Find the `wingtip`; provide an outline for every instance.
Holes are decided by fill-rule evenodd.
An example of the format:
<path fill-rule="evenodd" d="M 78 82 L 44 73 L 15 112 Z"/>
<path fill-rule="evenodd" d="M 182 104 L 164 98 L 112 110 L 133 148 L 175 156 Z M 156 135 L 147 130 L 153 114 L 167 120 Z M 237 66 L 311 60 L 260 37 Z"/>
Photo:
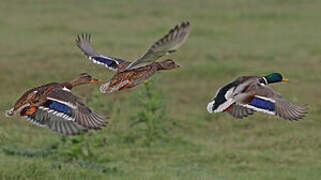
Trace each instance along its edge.
<path fill-rule="evenodd" d="M 307 104 L 303 104 L 305 105 L 302 105 L 303 110 L 304 108 L 305 114 L 308 113 L 309 107 L 309 105 Z"/>
<path fill-rule="evenodd" d="M 91 39 L 91 34 L 89 33 L 81 33 L 77 34 L 76 42 L 77 41 L 78 42 L 82 40 L 86 40 L 90 41 Z"/>
<path fill-rule="evenodd" d="M 186 27 L 191 25 L 192 24 L 188 21 L 184 21 L 186 22 L 182 22 L 181 25 L 181 26 Z"/>
<path fill-rule="evenodd" d="M 296 117 L 294 120 L 298 121 L 299 120 L 304 118 L 304 116 L 305 118 L 308 113 L 309 108 L 308 104 L 303 104 L 305 105 L 299 106 L 300 108 L 300 112 L 301 110 L 300 115 L 301 116 Z"/>
<path fill-rule="evenodd" d="M 192 24 L 188 21 L 184 21 L 179 25 L 177 25 L 177 28 L 189 29 L 189 28 L 191 25 Z"/>
<path fill-rule="evenodd" d="M 296 114 L 295 116 L 287 117 L 281 117 L 278 115 L 279 117 L 284 119 L 287 120 L 294 121 L 298 121 L 306 117 L 308 113 L 309 108 L 307 104 L 303 104 L 305 105 L 297 106 L 296 107 Z"/>
<path fill-rule="evenodd" d="M 77 44 L 80 40 L 79 34 L 78 33 L 76 39 L 75 40 Z"/>
<path fill-rule="evenodd" d="M 169 34 L 175 31 L 178 31 L 180 29 L 186 29 L 190 27 L 190 22 L 188 21 L 183 21 L 182 23 L 178 24 L 176 24 L 174 28 L 172 28 L 169 32 L 164 38 L 166 38 L 168 35 Z"/>

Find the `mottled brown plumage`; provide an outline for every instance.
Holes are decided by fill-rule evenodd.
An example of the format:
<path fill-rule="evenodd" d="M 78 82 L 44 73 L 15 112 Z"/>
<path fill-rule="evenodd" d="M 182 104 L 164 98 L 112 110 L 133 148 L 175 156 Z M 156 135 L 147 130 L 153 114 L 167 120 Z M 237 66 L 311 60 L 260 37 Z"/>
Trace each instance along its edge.
<path fill-rule="evenodd" d="M 154 62 L 151 64 L 143 66 L 139 68 L 128 71 L 121 71 L 115 74 L 110 81 L 101 85 L 100 90 L 101 92 L 106 93 L 110 93 L 118 90 L 122 90 L 126 88 L 131 88 L 136 86 L 140 84 L 151 77 L 154 74 L 158 71 L 162 70 L 166 70 L 173 69 L 181 67 L 175 63 L 171 60 L 169 59 L 161 62 Z"/>
<path fill-rule="evenodd" d="M 105 125 L 104 117 L 92 111 L 86 106 L 82 102 L 79 98 L 72 94 L 70 90 L 74 87 L 83 84 L 94 83 L 100 81 L 85 73 L 83 73 L 75 78 L 74 80 L 68 82 L 58 83 L 55 82 L 46 84 L 29 90 L 22 95 L 16 102 L 13 108 L 6 112 L 6 116 L 12 116 L 17 113 L 31 121 L 31 122 L 41 126 L 47 127 L 59 133 L 66 135 L 72 135 L 88 129 L 96 129 Z"/>
<path fill-rule="evenodd" d="M 132 62 L 124 60 L 117 58 L 109 57 L 102 55 L 98 53 L 91 47 L 90 40 L 91 36 L 87 34 L 83 34 L 77 37 L 76 42 L 77 45 L 84 54 L 86 56 L 95 63 L 103 65 L 112 70 L 116 71 L 116 73 L 110 81 L 106 82 L 101 85 L 100 90 L 103 93 L 109 93 L 120 90 L 137 86 L 145 80 L 149 78 L 159 70 L 168 70 L 173 69 L 181 67 L 172 60 L 168 59 L 160 62 L 156 62 L 156 60 L 163 56 L 174 52 L 184 43 L 188 36 L 190 31 L 190 22 L 184 22 L 181 24 L 176 26 L 168 32 L 169 33 L 159 40 L 152 45 L 143 56 Z"/>

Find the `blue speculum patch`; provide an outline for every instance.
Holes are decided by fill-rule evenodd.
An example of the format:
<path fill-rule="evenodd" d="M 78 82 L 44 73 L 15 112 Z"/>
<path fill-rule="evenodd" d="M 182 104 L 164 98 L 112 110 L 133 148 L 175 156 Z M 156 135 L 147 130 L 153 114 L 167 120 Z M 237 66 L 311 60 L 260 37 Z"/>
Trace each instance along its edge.
<path fill-rule="evenodd" d="M 275 110 L 275 106 L 274 103 L 271 102 L 267 100 L 261 99 L 257 97 L 254 97 L 250 103 L 250 105 L 254 106 L 258 108 L 266 110 L 273 111 Z"/>
<path fill-rule="evenodd" d="M 71 110 L 70 107 L 69 107 L 66 105 L 53 101 L 49 106 L 49 108 L 56 110 L 56 111 L 64 113 L 70 116 L 71 116 L 72 112 L 71 114 Z"/>
<path fill-rule="evenodd" d="M 92 57 L 93 59 L 97 61 L 105 64 L 109 66 L 111 66 L 116 63 L 115 62 L 114 60 L 102 57 Z"/>

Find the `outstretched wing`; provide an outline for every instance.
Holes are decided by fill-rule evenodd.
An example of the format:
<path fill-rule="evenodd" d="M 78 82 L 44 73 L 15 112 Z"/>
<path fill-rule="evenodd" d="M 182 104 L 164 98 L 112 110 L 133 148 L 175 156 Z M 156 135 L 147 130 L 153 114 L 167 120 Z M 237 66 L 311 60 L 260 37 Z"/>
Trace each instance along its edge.
<path fill-rule="evenodd" d="M 125 62 L 124 60 L 116 58 L 110 57 L 105 56 L 98 53 L 91 47 L 91 42 L 90 44 L 91 39 L 91 35 L 89 34 L 82 34 L 77 36 L 76 43 L 77 45 L 86 57 L 90 59 L 94 63 L 103 65 L 109 69 L 114 70 L 112 71 L 117 71 L 117 68 L 120 63 Z"/>
<path fill-rule="evenodd" d="M 190 32 L 190 23 L 188 22 L 183 22 L 182 24 L 178 25 L 177 25 L 172 29 L 169 32 L 169 33 L 159 40 L 152 45 L 143 56 L 128 65 L 124 71 L 135 69 L 151 63 L 155 61 L 159 58 L 165 55 L 167 55 L 174 52 L 184 43 L 188 36 Z"/>
<path fill-rule="evenodd" d="M 38 108 L 33 114 L 24 116 L 26 119 L 33 124 L 35 124 L 42 127 L 46 127 L 54 131 L 64 135 L 75 135 L 87 130 L 88 129 L 84 127 L 71 120 L 67 120 L 63 117 L 55 115 L 57 114 L 50 113 L 46 110 L 42 108 Z"/>
<path fill-rule="evenodd" d="M 106 124 L 105 119 L 102 115 L 100 115 L 95 112 L 94 112 L 89 108 L 77 97 L 70 92 L 62 89 L 57 89 L 59 90 L 55 90 L 48 94 L 47 98 L 48 100 L 41 108 L 56 116 L 61 117 L 67 120 L 73 121 L 82 126 L 89 129 L 98 129 Z"/>
<path fill-rule="evenodd" d="M 306 105 L 302 106 L 300 106 L 293 104 L 282 98 L 275 98 L 276 102 L 275 107 L 276 115 L 282 118 L 290 120 L 297 120 L 303 118 L 307 112 L 308 109 Z"/>
<path fill-rule="evenodd" d="M 274 90 L 267 86 L 261 86 L 261 88 L 256 89 L 249 91 L 249 93 L 254 95 L 250 102 L 247 104 L 242 104 L 244 107 L 257 111 L 263 112 L 268 114 L 275 115 L 287 120 L 297 120 L 303 118 L 306 113 L 307 113 L 307 107 L 305 106 L 301 106 L 295 105 L 289 102 L 283 98 L 282 97 L 279 93 L 275 92 Z"/>

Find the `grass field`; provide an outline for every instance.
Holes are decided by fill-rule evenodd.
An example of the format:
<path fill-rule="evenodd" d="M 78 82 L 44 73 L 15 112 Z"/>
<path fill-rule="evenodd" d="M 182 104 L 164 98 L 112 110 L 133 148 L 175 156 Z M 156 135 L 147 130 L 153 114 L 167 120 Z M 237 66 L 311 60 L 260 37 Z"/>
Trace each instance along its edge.
<path fill-rule="evenodd" d="M 233 180 L 238 179 L 267 179 L 305 180 L 320 179 L 321 175 L 321 48 L 321 1 L 311 0 L 226 0 L 186 1 L 182 0 L 140 1 L 95 0 L 91 1 L 37 0 L 24 1 L 12 0 L 3 0 L 0 5 L 0 53 L 0 83 L 0 178 L 5 179 L 162 179 L 170 180 L 201 179 Z M 93 37 L 93 45 L 96 50 L 107 55 L 133 60 L 141 55 L 149 45 L 165 34 L 174 24 L 189 20 L 192 25 L 192 32 L 185 45 L 170 57 L 184 67 L 180 69 L 156 74 L 153 79 L 155 91 L 159 91 L 162 95 L 159 100 L 166 105 L 165 118 L 164 122 L 158 122 L 166 129 L 166 133 L 148 145 L 144 141 L 145 124 L 131 126 L 133 116 L 144 109 L 136 104 L 138 94 L 144 90 L 144 85 L 128 90 L 112 94 L 99 94 L 98 85 L 75 88 L 74 93 L 81 97 L 95 110 L 110 117 L 108 126 L 102 130 L 71 138 L 64 138 L 53 132 L 30 124 L 19 117 L 9 119 L 4 116 L 5 110 L 11 108 L 15 101 L 25 90 L 48 82 L 69 80 L 84 71 L 106 81 L 114 74 L 101 66 L 90 63 L 77 48 L 74 41 L 77 34 L 83 32 L 91 33 Z M 238 76 L 247 74 L 264 75 L 273 72 L 280 72 L 289 79 L 288 83 L 276 84 L 272 86 L 294 104 L 309 104 L 309 113 L 302 121 L 290 122 L 267 115 L 258 113 L 246 119 L 236 120 L 225 114 L 208 114 L 205 107 L 219 87 L 233 80 Z"/>

